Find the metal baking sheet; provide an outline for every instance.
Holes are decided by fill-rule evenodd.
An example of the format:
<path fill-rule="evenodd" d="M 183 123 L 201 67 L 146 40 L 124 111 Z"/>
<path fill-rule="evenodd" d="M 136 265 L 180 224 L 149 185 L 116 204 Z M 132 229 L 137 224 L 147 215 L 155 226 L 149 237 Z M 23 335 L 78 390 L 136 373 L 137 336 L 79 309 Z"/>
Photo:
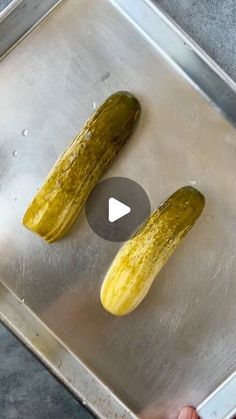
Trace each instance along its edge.
<path fill-rule="evenodd" d="M 0 18 L 0 49 L 3 59 L 0 65 L 0 317 L 65 383 L 100 418 L 155 417 L 175 418 L 182 405 L 198 406 L 202 418 L 222 418 L 234 416 L 235 395 L 236 339 L 236 283 L 235 279 L 236 209 L 236 132 L 234 126 L 236 119 L 236 88 L 232 80 L 219 68 L 151 2 L 138 0 L 134 9 L 132 1 L 86 0 L 68 0 L 63 2 L 7 55 L 7 50 L 24 35 L 20 21 L 36 24 L 34 12 L 40 2 L 16 1 L 11 10 Z M 21 226 L 23 213 L 57 157 L 67 146 L 96 106 L 116 90 L 130 90 L 141 100 L 143 110 L 141 122 L 134 137 L 107 173 L 105 177 L 126 176 L 138 182 L 148 193 L 153 209 L 181 185 L 190 184 L 200 189 L 206 197 L 206 208 L 201 218 L 159 275 L 148 296 L 136 311 L 124 318 L 112 317 L 102 309 L 99 300 L 99 290 L 106 271 L 121 244 L 105 241 L 90 230 L 83 211 L 68 235 L 56 244 L 48 245 Z M 5 37 L 12 25 L 22 30 L 5 44 Z M 39 12 L 37 21 L 59 2 L 54 1 Z"/>

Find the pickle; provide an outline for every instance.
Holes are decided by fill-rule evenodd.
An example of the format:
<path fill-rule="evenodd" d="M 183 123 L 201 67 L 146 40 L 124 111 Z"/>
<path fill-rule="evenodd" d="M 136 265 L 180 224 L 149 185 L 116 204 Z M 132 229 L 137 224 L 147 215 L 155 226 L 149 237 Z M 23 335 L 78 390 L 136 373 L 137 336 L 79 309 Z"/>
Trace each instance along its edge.
<path fill-rule="evenodd" d="M 80 133 L 74 140 L 67 150 L 61 156 L 53 167 L 41 188 L 36 195 L 26 212 L 23 219 L 23 225 L 32 231 L 45 239 L 49 243 L 57 240 L 63 236 L 68 230 L 74 221 L 84 204 L 89 194 L 106 170 L 109 165 L 125 144 L 134 131 L 140 116 L 141 108 L 137 99 L 130 93 L 121 91 L 112 95 L 104 102 L 87 122 Z"/>
<path fill-rule="evenodd" d="M 135 309 L 145 297 L 149 290 L 156 276 L 174 251 L 181 240 L 191 228 L 200 215 L 204 207 L 205 201 L 204 196 L 198 191 L 190 186 L 186 186 L 178 190 L 171 196 L 167 200 L 162 206 L 153 213 L 145 223 L 137 232 L 120 250 L 116 256 L 104 280 L 101 290 L 100 297 L 103 307 L 109 312 L 115 315 L 120 316 L 126 315 Z"/>

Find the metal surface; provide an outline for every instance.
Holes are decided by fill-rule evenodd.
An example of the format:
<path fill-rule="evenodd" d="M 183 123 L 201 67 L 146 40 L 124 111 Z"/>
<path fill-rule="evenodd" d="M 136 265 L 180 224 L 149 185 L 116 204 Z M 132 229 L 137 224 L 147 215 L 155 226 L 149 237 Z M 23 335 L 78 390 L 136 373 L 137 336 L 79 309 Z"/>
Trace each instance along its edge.
<path fill-rule="evenodd" d="M 234 124 L 236 124 L 236 83 L 191 39 L 174 22 L 155 6 L 155 1 L 145 0 L 136 0 L 134 8 L 133 5 L 133 0 L 115 0 L 114 3 L 131 19 L 154 46 L 162 49 L 167 57 L 172 59 L 189 77 L 189 81 L 193 82 L 206 95 L 231 119 Z"/>
<path fill-rule="evenodd" d="M 8 51 L 23 37 L 43 18 L 56 6 L 63 0 L 13 0 L 0 14 L 0 57 L 5 55 L 4 54 Z"/>
<path fill-rule="evenodd" d="M 236 412 L 236 372 L 235 372 L 210 395 L 198 408 L 198 414 L 203 418 L 214 418 L 223 417 L 226 419 L 235 418 Z"/>
<path fill-rule="evenodd" d="M 149 418 L 154 410 L 161 418 L 164 413 L 173 419 L 184 404 L 199 405 L 236 367 L 235 338 L 236 305 L 235 258 L 236 200 L 235 179 L 236 133 L 234 128 L 205 95 L 188 77 L 155 44 L 134 26 L 107 0 L 93 1 L 93 7 L 85 0 L 68 0 L 44 21 L 0 63 L 0 130 L 1 134 L 0 221 L 0 309 L 1 317 L 63 380 L 80 397 L 102 418 L 129 417 L 141 412 Z M 195 184 L 206 196 L 206 208 L 201 218 L 158 277 L 146 299 L 135 312 L 124 318 L 115 318 L 104 312 L 99 301 L 99 290 L 106 271 L 121 244 L 108 242 L 95 235 L 89 228 L 83 212 L 66 238 L 55 244 L 49 246 L 21 226 L 21 220 L 25 209 L 59 154 L 65 149 L 92 111 L 95 104 L 100 104 L 111 92 L 124 88 L 135 93 L 142 103 L 143 115 L 135 137 L 116 161 L 105 177 L 122 176 L 131 178 L 144 187 L 154 208 L 176 189 L 185 184 Z M 211 63 L 210 68 L 230 91 L 231 97 L 235 97 L 234 84 L 217 73 L 218 69 Z M 228 403 L 227 410 L 214 417 L 222 418 L 231 410 Z M 229 108 L 223 100 L 221 107 L 225 114 Z M 184 37 L 168 25 L 175 37 Z M 235 109 L 230 109 L 230 117 L 235 120 Z M 162 14 L 157 13 L 157 23 Z M 166 47 L 169 41 L 166 34 Z M 211 82 L 214 88 L 214 76 Z"/>

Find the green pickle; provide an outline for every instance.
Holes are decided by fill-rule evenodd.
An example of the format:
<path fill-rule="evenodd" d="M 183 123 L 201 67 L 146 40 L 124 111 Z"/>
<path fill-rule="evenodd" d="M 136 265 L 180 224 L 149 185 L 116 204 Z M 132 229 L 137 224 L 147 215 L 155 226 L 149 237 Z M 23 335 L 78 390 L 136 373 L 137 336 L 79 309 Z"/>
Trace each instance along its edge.
<path fill-rule="evenodd" d="M 116 256 L 104 280 L 101 290 L 100 296 L 103 307 L 109 312 L 115 315 L 120 316 L 126 315 L 135 309 L 145 297 L 153 282 L 156 276 L 165 264 L 182 239 L 192 227 L 202 212 L 205 204 L 204 196 L 197 190 L 189 186 L 187 186 L 178 190 L 171 196 L 167 200 L 160 208 L 155 211 L 145 223 L 137 232 L 120 250 Z"/>
<path fill-rule="evenodd" d="M 73 141 L 69 147 L 60 157 L 51 170 L 40 190 L 39 190 L 26 212 L 23 219 L 23 225 L 33 232 L 38 234 L 50 243 L 60 239 L 68 230 L 75 220 L 91 191 L 99 180 L 103 175 L 110 164 L 125 144 L 134 131 L 140 117 L 141 109 L 139 101 L 130 93 L 121 91 L 112 95 L 104 102 L 87 122 L 79 134 Z"/>

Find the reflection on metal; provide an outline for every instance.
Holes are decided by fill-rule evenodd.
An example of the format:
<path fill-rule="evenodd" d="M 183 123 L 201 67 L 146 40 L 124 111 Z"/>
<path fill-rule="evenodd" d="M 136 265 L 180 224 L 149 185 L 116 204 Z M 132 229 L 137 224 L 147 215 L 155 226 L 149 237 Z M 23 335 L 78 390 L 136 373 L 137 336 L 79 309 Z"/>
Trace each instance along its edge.
<path fill-rule="evenodd" d="M 198 413 L 201 418 L 205 419 L 224 418 L 226 419 L 235 418 L 236 412 L 236 372 L 234 372 L 228 379 L 223 382 L 221 386 L 220 386 L 202 403 L 198 407 Z"/>
<path fill-rule="evenodd" d="M 67 0 L 21 42 L 0 63 L 0 151 L 0 311 L 2 320 L 32 348 L 48 366 L 101 418 L 132 417 L 141 412 L 145 418 L 164 413 L 174 419 L 183 405 L 199 405 L 224 379 L 235 371 L 236 311 L 235 253 L 236 243 L 235 230 L 236 187 L 235 178 L 236 132 L 224 114 L 234 120 L 235 87 L 232 81 L 156 8 L 149 2 L 137 1 L 135 26 L 109 0 L 96 0 L 92 5 L 86 0 Z M 123 89 L 133 91 L 141 101 L 143 109 L 142 119 L 134 138 L 108 172 L 106 177 L 119 176 L 129 177 L 144 187 L 154 209 L 175 190 L 185 184 L 194 184 L 206 196 L 206 209 L 199 221 L 159 275 L 146 300 L 127 318 L 117 319 L 105 312 L 99 303 L 99 290 L 105 274 L 120 245 L 103 240 L 90 230 L 83 212 L 66 238 L 50 246 L 22 227 L 21 220 L 26 208 L 56 159 L 67 146 L 96 106 L 114 91 Z M 0 22 L 0 43 L 1 57 L 56 1 L 23 1 Z M 199 406 L 199 414 L 206 419 L 214 412 L 214 396 Z M 234 407 L 228 404 L 225 410 L 218 409 L 216 419 L 224 419 Z M 224 394 L 232 388 L 230 384 L 221 387 L 217 394 Z M 119 0 L 119 6 L 127 7 L 133 2 Z M 29 136 L 21 135 L 24 129 L 28 130 Z M 229 102 L 225 98 L 225 91 L 229 92 Z M 29 9 L 34 2 L 36 9 Z"/>
<path fill-rule="evenodd" d="M 20 40 L 40 22 L 44 18 L 53 10 L 53 8 L 64 0 L 13 0 L 6 9 L 3 10 L 0 14 L 0 59 L 4 57 L 5 53 L 9 52 L 14 45 Z"/>

